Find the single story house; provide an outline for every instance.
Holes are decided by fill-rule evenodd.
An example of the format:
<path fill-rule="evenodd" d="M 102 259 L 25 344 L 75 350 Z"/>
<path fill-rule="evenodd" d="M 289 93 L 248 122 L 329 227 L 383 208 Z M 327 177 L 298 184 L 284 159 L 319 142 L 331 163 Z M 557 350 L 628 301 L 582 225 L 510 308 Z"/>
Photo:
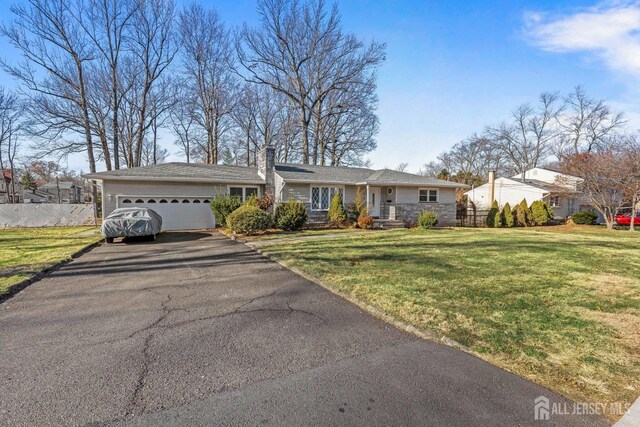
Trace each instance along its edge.
<path fill-rule="evenodd" d="M 519 174 L 512 177 L 502 177 L 494 180 L 494 197 L 500 207 L 508 203 L 513 207 L 524 199 L 530 205 L 537 200 L 547 201 L 552 208 L 556 218 L 565 218 L 581 210 L 591 210 L 591 206 L 581 193 L 579 189 L 581 178 L 565 174 L 548 169 L 536 167 L 525 171 L 523 180 L 523 174 Z M 474 203 L 477 209 L 485 210 L 490 208 L 492 203 L 490 199 L 491 184 L 487 183 L 463 193 L 468 197 L 468 201 Z"/>
<path fill-rule="evenodd" d="M 345 204 L 351 203 L 355 199 L 356 189 L 359 185 L 369 206 L 370 216 L 384 220 L 415 221 L 420 212 L 428 209 L 436 212 L 441 225 L 454 225 L 456 218 L 456 188 L 465 188 L 465 185 L 387 169 L 375 170 L 364 168 L 321 166 L 275 163 L 275 150 L 269 147 L 259 152 L 257 167 L 196 164 L 192 163 L 170 163 L 88 174 L 84 177 L 95 181 L 101 186 L 103 216 L 107 217 L 115 208 L 136 206 L 152 208 L 162 216 L 164 230 L 180 230 L 214 228 L 216 222 L 209 205 L 212 198 L 220 194 L 238 195 L 244 200 L 251 195 L 270 195 L 276 204 L 291 199 L 305 203 L 311 220 L 320 220 L 326 217 L 330 202 L 335 192 L 341 192 Z"/>

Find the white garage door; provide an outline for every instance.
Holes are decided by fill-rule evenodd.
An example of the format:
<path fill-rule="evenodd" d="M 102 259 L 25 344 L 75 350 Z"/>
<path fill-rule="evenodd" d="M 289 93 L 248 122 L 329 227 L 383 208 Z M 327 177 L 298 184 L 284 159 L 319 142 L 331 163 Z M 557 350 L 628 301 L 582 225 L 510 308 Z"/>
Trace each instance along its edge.
<path fill-rule="evenodd" d="M 206 229 L 215 228 L 215 219 L 210 206 L 210 199 L 199 197 L 159 197 L 117 196 L 117 207 L 142 207 L 151 209 L 158 213 L 162 218 L 162 231 Z"/>

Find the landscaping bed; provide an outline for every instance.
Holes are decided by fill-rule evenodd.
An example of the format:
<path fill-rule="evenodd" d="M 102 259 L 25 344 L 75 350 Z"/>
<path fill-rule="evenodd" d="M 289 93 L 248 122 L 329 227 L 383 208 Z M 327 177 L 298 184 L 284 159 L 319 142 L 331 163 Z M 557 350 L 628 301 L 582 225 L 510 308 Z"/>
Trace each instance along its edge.
<path fill-rule="evenodd" d="M 73 254 L 91 244 L 99 241 L 101 237 L 97 228 L 93 227 L 50 227 L 48 228 L 22 228 L 0 229 L 0 296 L 6 293 L 11 286 L 23 281 L 56 263 L 67 259 Z"/>
<path fill-rule="evenodd" d="M 272 242 L 260 246 L 264 252 L 322 280 L 338 293 L 372 306 L 416 327 L 457 341 L 483 359 L 558 391 L 577 401 L 631 404 L 640 393 L 640 241 L 635 234 L 621 231 L 609 232 L 597 227 L 562 226 L 521 229 L 462 229 L 404 230 L 391 233 L 364 233 L 356 238 L 350 234 L 305 240 Z"/>

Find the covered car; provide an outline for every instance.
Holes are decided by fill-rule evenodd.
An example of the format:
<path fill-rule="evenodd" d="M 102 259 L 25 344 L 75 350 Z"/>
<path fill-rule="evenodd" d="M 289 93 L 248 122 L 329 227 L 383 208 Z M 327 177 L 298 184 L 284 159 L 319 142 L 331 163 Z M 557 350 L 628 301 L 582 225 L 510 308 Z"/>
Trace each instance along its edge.
<path fill-rule="evenodd" d="M 135 207 L 129 208 L 120 208 L 116 209 L 104 219 L 101 229 L 102 234 L 105 238 L 107 243 L 112 243 L 115 237 L 128 237 L 151 236 L 155 239 L 160 232 L 162 227 L 162 220 L 161 216 L 151 209 Z"/>

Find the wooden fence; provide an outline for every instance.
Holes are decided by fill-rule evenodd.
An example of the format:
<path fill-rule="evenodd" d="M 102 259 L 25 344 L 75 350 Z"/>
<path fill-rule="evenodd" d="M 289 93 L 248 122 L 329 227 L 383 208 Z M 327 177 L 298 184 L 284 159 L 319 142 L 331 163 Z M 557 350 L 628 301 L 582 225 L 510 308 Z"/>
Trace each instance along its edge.
<path fill-rule="evenodd" d="M 51 204 L 47 203 L 37 204 L 0 204 L 0 228 L 27 227 L 42 227 L 95 225 L 94 208 L 92 204 Z"/>

